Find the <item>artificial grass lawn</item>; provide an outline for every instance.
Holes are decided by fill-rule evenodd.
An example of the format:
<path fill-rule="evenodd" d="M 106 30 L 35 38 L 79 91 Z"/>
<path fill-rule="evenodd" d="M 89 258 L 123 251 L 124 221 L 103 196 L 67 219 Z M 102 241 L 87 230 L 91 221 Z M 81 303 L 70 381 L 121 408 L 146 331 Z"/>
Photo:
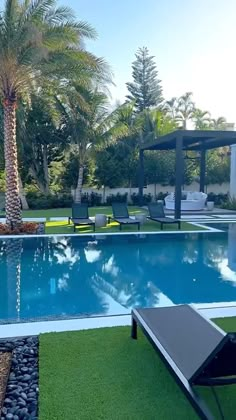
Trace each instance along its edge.
<path fill-rule="evenodd" d="M 22 213 L 23 217 L 44 217 L 48 219 L 51 217 L 66 217 L 71 216 L 71 208 L 55 208 L 57 209 L 28 210 L 24 210 Z M 89 215 L 94 217 L 96 213 L 107 214 L 105 215 L 110 215 L 112 214 L 112 210 L 110 206 L 101 206 L 97 207 L 90 207 L 89 210 Z M 143 212 L 143 209 L 133 206 L 129 206 L 129 210 L 131 214 L 133 214 Z"/>
<path fill-rule="evenodd" d="M 131 419 L 144 420 L 148 419 L 169 420 L 193 420 L 198 418 L 197 416 L 155 351 L 140 331 L 137 341 L 130 339 L 130 327 L 117 327 L 83 331 L 44 334 L 40 336 L 39 359 L 39 420 L 79 419 L 83 420 L 102 419 L 116 420 Z M 217 392 L 226 419 L 231 420 L 235 419 L 236 404 L 235 399 L 236 386 L 218 387 Z M 216 320 L 217 324 L 228 331 L 236 331 L 236 317 Z M 213 410 L 217 420 L 218 414 L 216 405 L 209 390 L 201 388 L 201 392 Z"/>
<path fill-rule="evenodd" d="M 31 210 L 23 211 L 23 217 L 45 217 L 48 221 L 50 217 L 65 217 L 65 221 L 57 221 L 53 222 L 47 221 L 45 230 L 47 234 L 74 234 L 73 224 L 68 225 L 68 216 L 71 216 L 71 208 L 63 208 L 61 209 Z M 89 208 L 89 214 L 91 217 L 97 214 L 105 214 L 108 216 L 112 216 L 112 209 L 108 206 L 103 207 L 93 207 Z M 96 232 L 101 233 L 115 232 L 119 232 L 119 225 L 113 221 L 112 223 L 102 228 L 96 228 Z M 141 231 L 160 231 L 160 224 L 156 222 L 148 221 L 143 225 L 141 225 Z M 181 225 L 181 230 L 199 230 L 200 228 L 191 224 L 192 223 L 182 222 Z M 130 215 L 134 215 L 139 213 L 143 213 L 146 211 L 141 208 L 133 206 L 129 206 L 129 211 Z M 93 229 L 89 226 L 82 227 L 76 227 L 76 233 L 88 233 L 93 232 Z M 126 232 L 130 232 L 137 231 L 137 225 L 128 225 L 126 226 L 122 226 L 122 231 Z M 178 228 L 176 224 L 164 226 L 164 231 L 176 231 Z"/>
<path fill-rule="evenodd" d="M 67 221 L 60 222 L 47 222 L 45 230 L 47 234 L 74 234 L 73 224 L 68 225 Z M 140 232 L 151 232 L 160 231 L 160 224 L 156 222 L 148 221 L 146 223 L 140 226 Z M 101 233 L 108 233 L 119 232 L 119 224 L 113 222 L 102 228 L 96 228 L 96 232 Z M 200 228 L 189 223 L 183 222 L 181 224 L 181 230 L 186 230 L 190 231 L 195 230 L 199 230 Z M 93 233 L 93 229 L 89 226 L 81 226 L 76 228 L 76 233 Z M 137 232 L 137 225 L 128 225 L 126 226 L 122 226 L 122 232 Z M 178 229 L 177 225 L 172 225 L 165 226 L 163 231 L 175 231 Z"/>

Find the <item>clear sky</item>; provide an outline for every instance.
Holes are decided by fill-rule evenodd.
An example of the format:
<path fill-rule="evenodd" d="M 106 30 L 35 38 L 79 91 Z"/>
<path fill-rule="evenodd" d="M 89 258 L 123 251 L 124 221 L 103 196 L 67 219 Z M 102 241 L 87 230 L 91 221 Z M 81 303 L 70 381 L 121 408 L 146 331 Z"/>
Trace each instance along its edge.
<path fill-rule="evenodd" d="M 87 48 L 99 56 L 104 56 L 113 69 L 115 86 L 111 88 L 113 100 L 123 100 L 127 92 L 125 83 L 131 80 L 131 64 L 134 59 L 134 55 L 138 47 L 147 46 L 151 54 L 155 56 L 165 99 L 169 99 L 174 96 L 179 96 L 187 91 L 193 92 L 195 101 L 198 107 L 211 112 L 212 117 L 225 116 L 229 122 L 236 122 L 236 0 L 59 0 L 59 3 L 72 7 L 78 19 L 87 21 L 94 26 L 98 33 L 98 40 L 91 42 L 87 42 Z M 0 0 L 1 9 L 5 0 Z"/>
<path fill-rule="evenodd" d="M 98 41 L 87 43 L 87 47 L 96 54 L 106 58 L 113 70 L 116 87 L 111 89 L 113 99 L 123 100 L 127 92 L 125 83 L 131 79 L 131 64 L 134 59 L 135 52 L 139 46 L 147 46 L 156 59 L 160 79 L 162 80 L 164 95 L 166 99 L 183 94 L 187 91 L 192 91 L 197 105 L 204 110 L 210 110 L 212 117 L 225 116 L 229 122 L 236 122 L 236 0 L 72 0 L 60 0 L 61 4 L 66 4 L 74 9 L 78 18 L 90 22 L 96 29 L 98 33 Z"/>

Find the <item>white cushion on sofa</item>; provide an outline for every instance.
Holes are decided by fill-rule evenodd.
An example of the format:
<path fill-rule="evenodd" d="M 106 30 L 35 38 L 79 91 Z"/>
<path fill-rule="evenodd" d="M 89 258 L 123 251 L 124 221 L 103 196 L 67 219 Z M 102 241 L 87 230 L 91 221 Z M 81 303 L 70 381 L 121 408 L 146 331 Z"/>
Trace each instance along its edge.
<path fill-rule="evenodd" d="M 194 199 L 193 196 L 194 193 L 192 192 L 187 192 L 187 198 L 185 199 L 189 200 L 193 200 Z"/>
<path fill-rule="evenodd" d="M 195 200 L 199 200 L 203 197 L 202 196 L 200 192 L 193 192 L 192 195 L 192 199 Z"/>

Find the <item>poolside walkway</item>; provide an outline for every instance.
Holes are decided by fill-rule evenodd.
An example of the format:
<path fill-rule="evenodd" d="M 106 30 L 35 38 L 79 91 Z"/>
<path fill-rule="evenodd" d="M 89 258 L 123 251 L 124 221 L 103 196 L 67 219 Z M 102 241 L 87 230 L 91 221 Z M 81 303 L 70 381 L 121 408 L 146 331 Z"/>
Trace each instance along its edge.
<path fill-rule="evenodd" d="M 216 216 L 223 215 L 236 216 L 236 211 L 232 210 L 224 209 L 215 207 L 213 210 L 209 210 L 206 208 L 202 210 L 188 211 L 182 211 L 182 217 L 186 215 L 199 215 Z M 172 214 L 173 215 L 174 215 L 174 211 L 172 210 L 165 209 L 165 213 L 168 215 Z"/>
<path fill-rule="evenodd" d="M 0 338 L 21 337 L 19 336 L 37 335 L 43 333 L 51 332 L 74 331 L 98 328 L 121 326 L 131 325 L 131 317 L 130 313 L 125 315 L 107 316 L 99 316 L 95 317 L 71 319 L 33 322 L 21 322 L 14 324 L 8 324 L 0 325 Z M 197 309 L 208 319 L 230 317 L 236 316 L 236 303 L 232 302 L 225 302 L 227 303 L 211 304 L 206 304 L 192 305 Z"/>

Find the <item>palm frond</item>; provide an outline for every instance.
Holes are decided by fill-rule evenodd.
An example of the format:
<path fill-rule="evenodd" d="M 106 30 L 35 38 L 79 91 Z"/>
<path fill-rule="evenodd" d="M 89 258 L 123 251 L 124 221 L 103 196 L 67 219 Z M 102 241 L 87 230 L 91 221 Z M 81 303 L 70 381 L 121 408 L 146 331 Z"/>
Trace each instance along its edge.
<path fill-rule="evenodd" d="M 82 37 L 90 39 L 96 39 L 97 37 L 97 33 L 96 31 L 91 25 L 84 21 L 79 21 L 79 22 L 74 24 L 74 28 L 77 29 L 78 33 L 79 36 Z"/>
<path fill-rule="evenodd" d="M 50 10 L 54 8 L 56 1 L 54 0 L 32 0 L 31 2 L 27 2 L 28 6 L 26 10 L 23 10 L 24 14 L 23 15 L 24 22 L 30 21 L 33 22 L 38 21 L 38 22 L 45 17 Z"/>
<path fill-rule="evenodd" d="M 53 25 L 62 23 L 66 21 L 73 20 L 75 16 L 74 17 L 74 13 L 71 8 L 61 6 L 63 7 L 52 8 L 47 11 L 44 18 L 48 25 Z"/>
<path fill-rule="evenodd" d="M 5 6 L 5 10 L 3 16 L 3 17 L 6 27 L 7 30 L 11 30 L 13 25 L 15 24 L 17 20 L 17 16 L 19 9 L 19 4 L 18 0 L 6 0 Z"/>

